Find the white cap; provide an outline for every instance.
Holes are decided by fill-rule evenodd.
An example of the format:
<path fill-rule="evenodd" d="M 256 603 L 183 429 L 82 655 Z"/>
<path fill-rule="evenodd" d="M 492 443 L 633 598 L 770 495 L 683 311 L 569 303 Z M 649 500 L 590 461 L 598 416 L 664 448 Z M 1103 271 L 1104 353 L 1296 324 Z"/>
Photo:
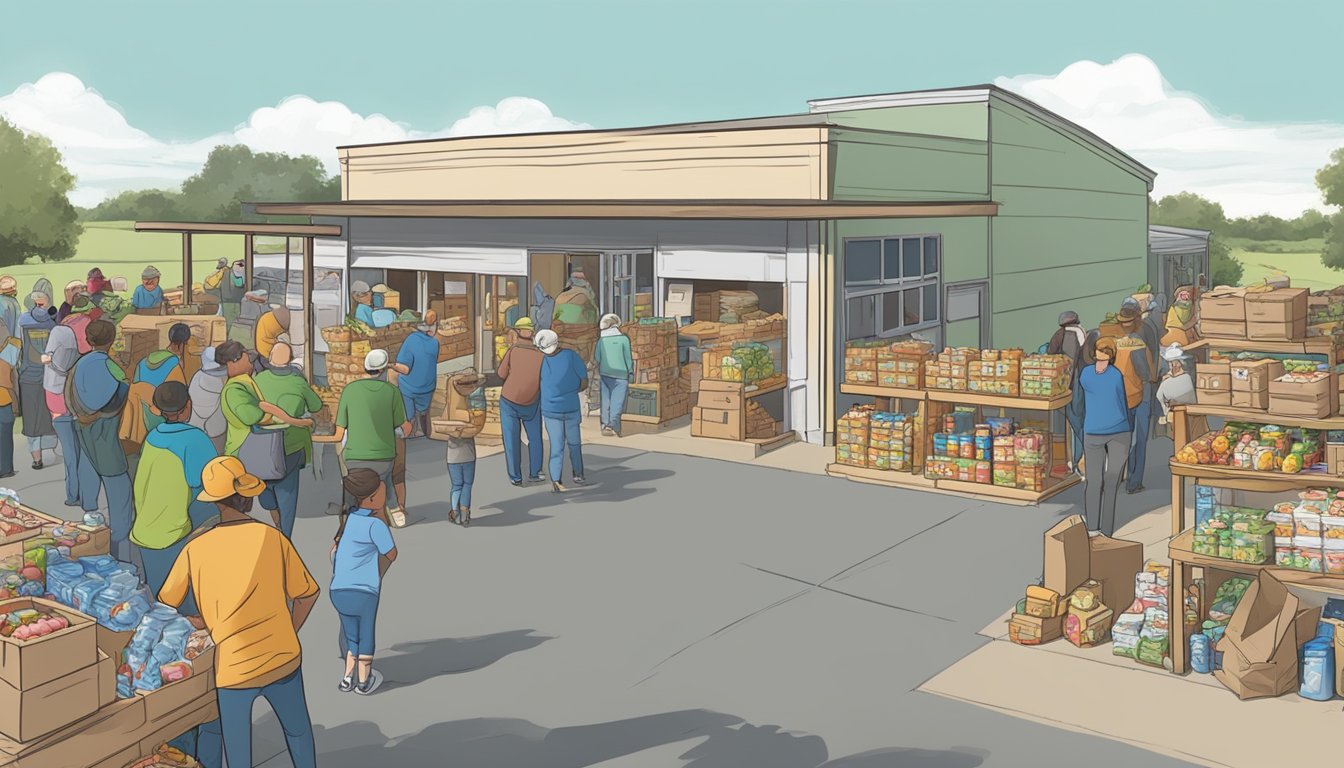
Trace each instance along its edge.
<path fill-rule="evenodd" d="M 350 286 L 351 293 L 356 294 L 362 294 L 371 292 L 371 289 L 368 283 L 362 280 L 355 280 Z"/>
<path fill-rule="evenodd" d="M 600 320 L 599 326 L 600 330 L 606 330 L 620 325 L 620 317 L 615 314 L 605 314 Z"/>
<path fill-rule="evenodd" d="M 389 358 L 387 351 L 382 349 L 373 349 L 365 356 L 364 363 L 364 368 L 368 371 L 382 371 L 388 366 Z"/>
<path fill-rule="evenodd" d="M 536 334 L 534 341 L 534 345 L 546 355 L 552 355 L 559 350 L 559 341 L 558 336 L 553 330 L 545 329 Z"/>
<path fill-rule="evenodd" d="M 1179 343 L 1174 342 L 1163 349 L 1162 354 L 1163 359 L 1169 362 L 1179 360 L 1185 358 L 1185 352 Z"/>

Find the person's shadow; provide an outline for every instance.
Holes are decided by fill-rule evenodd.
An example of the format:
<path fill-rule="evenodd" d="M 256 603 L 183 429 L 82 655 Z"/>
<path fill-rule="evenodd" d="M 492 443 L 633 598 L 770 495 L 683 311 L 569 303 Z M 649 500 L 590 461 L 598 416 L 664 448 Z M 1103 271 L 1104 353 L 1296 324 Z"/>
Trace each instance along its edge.
<path fill-rule="evenodd" d="M 831 759 L 825 741 L 820 736 L 793 733 L 774 725 L 757 726 L 731 715 L 696 708 L 602 723 L 551 729 L 517 718 L 477 718 L 434 724 L 415 734 L 390 740 L 376 724 L 365 721 L 343 724 L 332 728 L 314 727 L 320 765 L 324 768 L 365 768 L 370 765 L 391 766 L 451 765 L 466 768 L 505 766 L 512 768 L 581 768 L 631 757 L 647 750 L 685 743 L 685 749 L 673 748 L 686 768 L 942 768 L 979 768 L 990 753 L 961 746 L 946 750 L 887 748 Z M 256 728 L 257 756 L 275 756 L 257 763 L 263 768 L 277 768 L 290 765 L 274 714 L 267 713 Z M 655 757 L 647 755 L 643 764 L 651 764 Z"/>
<path fill-rule="evenodd" d="M 439 677 L 469 672 L 487 667 L 512 654 L 530 650 L 553 638 L 537 634 L 532 630 L 515 630 L 478 637 L 446 638 L 397 644 L 380 653 L 376 666 L 384 674 L 383 690 L 409 687 Z"/>

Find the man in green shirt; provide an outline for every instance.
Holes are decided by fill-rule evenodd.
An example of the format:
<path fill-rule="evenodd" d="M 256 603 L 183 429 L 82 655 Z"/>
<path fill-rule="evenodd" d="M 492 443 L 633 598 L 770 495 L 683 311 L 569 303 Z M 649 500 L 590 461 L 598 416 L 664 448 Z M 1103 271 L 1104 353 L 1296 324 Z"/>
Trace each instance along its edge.
<path fill-rule="evenodd" d="M 344 458 L 347 471 L 361 467 L 374 470 L 383 480 L 390 498 L 396 496 L 392 481 L 399 444 L 412 430 L 401 394 L 397 387 L 387 381 L 386 372 L 390 358 L 385 350 L 375 349 L 365 356 L 365 368 L 368 378 L 352 382 L 344 387 L 339 401 L 334 438 L 338 442 L 345 438 Z M 397 528 L 405 525 L 404 509 L 392 516 Z M 345 504 L 346 508 L 360 501 L 346 495 Z"/>
<path fill-rule="evenodd" d="M 308 416 L 322 410 L 322 401 L 298 368 L 292 365 L 293 352 L 288 343 L 278 342 L 272 347 L 268 365 L 253 378 L 265 402 L 275 404 L 290 418 L 307 426 L 292 425 L 285 429 L 284 444 L 286 456 L 286 476 L 280 480 L 269 482 L 258 500 L 262 507 L 270 511 L 275 524 L 287 537 L 291 536 L 296 516 L 301 472 L 311 458 L 312 444 L 312 419 Z"/>

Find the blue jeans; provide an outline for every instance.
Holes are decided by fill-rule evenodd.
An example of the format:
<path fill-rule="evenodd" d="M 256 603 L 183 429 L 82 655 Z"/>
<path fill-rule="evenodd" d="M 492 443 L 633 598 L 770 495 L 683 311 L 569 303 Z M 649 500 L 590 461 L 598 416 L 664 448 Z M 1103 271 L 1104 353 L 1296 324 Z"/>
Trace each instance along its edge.
<path fill-rule="evenodd" d="M 521 467 L 521 436 L 524 429 L 528 438 L 529 468 L 529 479 L 535 479 L 540 476 L 542 469 L 543 450 L 540 400 L 529 406 L 521 406 L 500 398 L 501 426 L 508 475 L 511 481 L 518 482 L 522 480 Z"/>
<path fill-rule="evenodd" d="M 1135 492 L 1143 483 L 1147 444 L 1149 439 L 1152 410 L 1152 401 L 1150 397 L 1145 396 L 1144 400 L 1130 412 L 1130 419 L 1133 428 L 1131 449 L 1128 461 L 1128 476 L 1126 482 L 1126 491 Z"/>
<path fill-rule="evenodd" d="M 602 375 L 600 379 L 601 393 L 601 405 L 600 416 L 602 425 L 611 429 L 619 435 L 621 431 L 621 418 L 625 407 L 629 389 L 629 382 L 627 378 L 619 377 L 613 377 Z"/>
<path fill-rule="evenodd" d="M 221 768 L 225 755 L 230 767 L 247 768 L 254 765 L 252 750 L 252 710 L 257 698 L 265 698 L 272 708 L 282 728 L 292 764 L 296 768 L 316 768 L 315 742 L 303 686 L 302 671 L 298 670 L 285 679 L 261 688 L 216 689 L 220 718 L 199 728 L 197 758 L 205 768 Z"/>
<path fill-rule="evenodd" d="M 67 504 L 80 504 L 82 496 L 80 464 L 82 451 L 75 429 L 75 418 L 69 414 L 53 417 L 53 423 L 61 449 L 65 473 L 65 492 Z"/>
<path fill-rule="evenodd" d="M 122 562 L 129 562 L 130 552 L 129 534 L 133 521 L 132 482 L 129 474 L 121 474 L 108 477 L 100 476 L 86 457 L 81 456 L 79 465 L 81 506 L 87 512 L 97 511 L 100 485 L 106 497 L 111 541 L 111 555 Z"/>
<path fill-rule="evenodd" d="M 351 652 L 357 657 L 373 658 L 376 646 L 375 629 L 379 595 L 355 589 L 339 589 L 331 591 L 330 599 L 339 616 L 342 638 L 341 648 L 343 657 Z"/>
<path fill-rule="evenodd" d="M 296 517 L 301 471 L 304 466 L 304 452 L 301 450 L 286 456 L 286 476 L 280 480 L 267 482 L 265 490 L 258 496 L 258 501 L 263 508 L 272 511 L 280 510 L 280 528 L 287 538 L 291 538 Z"/>
<path fill-rule="evenodd" d="M 447 465 L 451 481 L 450 509 L 457 510 L 464 508 L 470 509 L 472 505 L 471 495 L 475 476 L 476 464 L 473 462 L 451 463 Z"/>
<path fill-rule="evenodd" d="M 185 547 L 188 536 L 166 548 L 157 550 L 144 547 L 139 547 L 145 582 L 151 591 L 154 600 L 158 600 L 158 595 L 179 555 Z M 180 607 L 181 615 L 192 616 L 198 613 L 191 590 Z"/>
<path fill-rule="evenodd" d="M 549 467 L 550 479 L 554 482 L 562 482 L 564 463 L 564 450 L 567 445 L 569 450 L 571 469 L 574 477 L 583 478 L 584 472 L 580 428 L 582 416 L 579 411 L 569 413 L 557 414 L 550 413 L 542 415 L 550 445 Z"/>
<path fill-rule="evenodd" d="M 422 393 L 408 393 L 402 389 L 401 394 L 407 419 L 414 424 L 418 416 L 428 413 L 431 407 L 433 391 Z"/>
<path fill-rule="evenodd" d="M 16 419 L 13 404 L 0 407 L 0 474 L 8 475 L 14 472 L 14 444 L 13 435 Z"/>

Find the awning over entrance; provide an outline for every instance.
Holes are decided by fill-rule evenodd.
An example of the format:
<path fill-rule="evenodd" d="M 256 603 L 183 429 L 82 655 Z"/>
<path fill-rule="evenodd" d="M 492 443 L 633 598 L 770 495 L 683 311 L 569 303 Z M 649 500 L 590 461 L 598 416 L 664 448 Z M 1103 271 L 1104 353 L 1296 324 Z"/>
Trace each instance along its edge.
<path fill-rule="evenodd" d="M 708 200 L 602 201 L 588 200 L 542 201 L 460 201 L 348 201 L 324 203 L 256 203 L 251 205 L 258 214 L 270 216 L 386 217 L 563 219 L 586 218 L 617 219 L 779 220 L 815 220 L 962 217 L 996 216 L 999 204 L 992 201 L 943 201 L 887 202 L 882 201 Z"/>
<path fill-rule="evenodd" d="M 133 229 L 138 232 L 160 232 L 181 234 L 182 240 L 183 299 L 185 303 L 190 303 L 193 282 L 192 267 L 192 236 L 198 234 L 231 234 L 244 236 L 243 258 L 245 263 L 245 274 L 250 290 L 253 271 L 253 237 L 260 236 L 293 237 L 302 239 L 303 278 L 303 295 L 305 300 L 300 311 L 304 331 L 303 344 L 304 370 L 310 377 L 313 370 L 314 327 L 311 296 L 314 270 L 314 237 L 340 237 L 343 227 L 336 225 L 189 222 L 136 221 Z"/>

